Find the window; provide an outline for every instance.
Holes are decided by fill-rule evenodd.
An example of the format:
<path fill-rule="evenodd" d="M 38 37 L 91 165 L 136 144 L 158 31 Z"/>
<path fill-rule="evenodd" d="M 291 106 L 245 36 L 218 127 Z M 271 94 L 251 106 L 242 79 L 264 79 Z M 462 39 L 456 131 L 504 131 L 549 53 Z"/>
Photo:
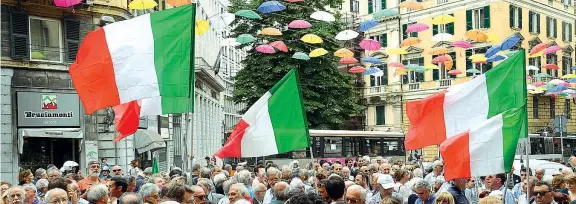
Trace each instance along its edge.
<path fill-rule="evenodd" d="M 30 51 L 30 59 L 33 60 L 60 62 L 62 61 L 61 49 L 62 51 L 62 39 L 61 22 L 58 20 L 35 17 L 30 16 L 30 42 L 31 46 Z"/>
<path fill-rule="evenodd" d="M 532 33 L 540 33 L 540 14 L 536 13 L 537 12 L 530 11 L 529 14 L 529 32 Z"/>
<path fill-rule="evenodd" d="M 368 13 L 371 14 L 374 12 L 374 8 L 372 7 L 374 7 L 374 3 L 373 1 L 375 0 L 368 0 Z"/>
<path fill-rule="evenodd" d="M 567 22 L 562 22 L 562 40 L 566 42 L 572 42 L 572 24 L 571 24 Z"/>
<path fill-rule="evenodd" d="M 539 107 L 538 109 L 539 104 L 539 100 L 538 96 L 533 96 L 533 118 L 535 119 L 539 119 Z"/>
<path fill-rule="evenodd" d="M 376 77 L 374 76 L 370 76 L 370 83 L 371 87 L 378 86 L 388 85 L 388 75 L 387 66 L 385 65 L 377 65 L 379 66 L 375 66 L 383 71 L 383 76 Z"/>
<path fill-rule="evenodd" d="M 433 25 L 433 35 L 435 35 L 441 33 L 448 33 L 453 35 L 454 33 L 454 23 L 447 23 L 449 24 L 437 25 Z M 448 15 L 454 16 L 454 14 L 450 14 Z"/>
<path fill-rule="evenodd" d="M 549 98 L 550 100 L 550 118 L 553 118 L 551 119 L 555 118 L 556 114 L 555 113 L 555 97 L 551 97 Z"/>
<path fill-rule="evenodd" d="M 557 64 L 558 61 L 557 56 L 558 55 L 551 53 L 553 54 L 547 54 L 546 57 L 546 63 L 549 64 Z M 558 75 L 558 70 L 550 69 L 546 69 L 548 74 L 553 77 L 557 77 Z"/>
<path fill-rule="evenodd" d="M 387 44 L 387 34 L 385 33 L 383 34 L 381 34 L 380 37 L 379 41 L 382 47 L 388 47 Z"/>
<path fill-rule="evenodd" d="M 522 8 L 511 5 L 510 6 L 510 27 L 513 28 L 517 28 L 521 29 L 522 27 Z"/>
<path fill-rule="evenodd" d="M 376 106 L 376 125 L 385 125 L 385 106 L 383 105 L 378 105 L 380 106 Z"/>
<path fill-rule="evenodd" d="M 433 69 L 433 80 L 442 80 L 447 79 L 454 78 L 457 76 L 447 74 L 450 70 L 449 69 L 448 71 L 443 63 L 438 63 L 440 64 L 436 64 L 440 67 L 437 69 Z M 457 59 L 455 53 L 456 52 L 449 53 L 449 55 L 455 60 Z M 431 57 L 434 58 L 440 55 L 435 55 Z M 453 63 L 456 64 L 456 62 Z"/>
<path fill-rule="evenodd" d="M 570 54 L 569 52 L 567 56 L 566 54 L 563 58 L 562 56 L 562 75 L 570 74 L 571 72 L 572 59 Z"/>
<path fill-rule="evenodd" d="M 546 20 L 547 26 L 547 36 L 549 37 L 556 38 L 557 36 L 557 19 L 551 18 L 552 17 L 547 17 L 547 22 Z"/>
<path fill-rule="evenodd" d="M 467 10 L 467 30 L 477 29 L 488 28 L 490 27 L 490 6 L 485 6 L 485 7 L 477 9 L 469 10 Z"/>
<path fill-rule="evenodd" d="M 350 11 L 353 13 L 359 13 L 359 4 L 360 4 L 359 0 L 350 0 Z"/>
<path fill-rule="evenodd" d="M 564 113 L 567 117 L 567 119 L 571 119 L 571 103 L 570 99 L 565 99 L 564 109 Z"/>
<path fill-rule="evenodd" d="M 403 81 L 401 81 L 405 84 L 409 83 L 413 83 L 424 82 L 424 73 L 412 71 L 410 71 L 406 74 L 408 75 L 403 75 Z M 410 65 L 416 65 L 423 66 L 424 64 L 424 58 L 412 58 L 414 59 L 410 59 L 403 61 L 403 64 Z"/>
<path fill-rule="evenodd" d="M 539 68 L 541 67 L 541 57 L 535 57 L 533 58 L 529 58 L 529 60 L 528 64 L 536 67 Z M 532 76 L 538 73 L 538 71 L 533 70 L 529 70 L 528 73 L 531 77 Z"/>

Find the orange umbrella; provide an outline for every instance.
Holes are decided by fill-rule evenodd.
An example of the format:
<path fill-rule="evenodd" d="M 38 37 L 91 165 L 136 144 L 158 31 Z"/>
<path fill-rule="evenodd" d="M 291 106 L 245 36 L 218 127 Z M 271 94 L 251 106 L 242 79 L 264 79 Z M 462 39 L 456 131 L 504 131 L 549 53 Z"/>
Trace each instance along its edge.
<path fill-rule="evenodd" d="M 345 48 L 342 48 L 338 50 L 334 53 L 334 56 L 343 58 L 346 57 L 353 57 L 354 55 L 355 54 L 351 51 Z"/>
<path fill-rule="evenodd" d="M 415 45 L 421 42 L 417 37 L 410 37 L 406 39 L 401 42 L 400 46 L 402 47 Z"/>
<path fill-rule="evenodd" d="M 352 67 L 349 71 L 348 69 L 348 72 L 353 73 L 362 73 L 366 71 L 366 68 L 359 66 L 354 66 L 356 67 Z"/>
<path fill-rule="evenodd" d="M 176 6 L 180 6 L 188 4 L 191 4 L 192 1 L 190 0 L 166 0 L 166 3 L 176 7 Z"/>
<path fill-rule="evenodd" d="M 280 36 L 282 35 L 281 31 L 275 28 L 267 27 L 269 28 L 265 28 L 261 30 L 259 34 L 262 35 Z"/>
<path fill-rule="evenodd" d="M 441 55 L 439 56 L 438 56 L 434 58 L 433 57 L 432 63 L 442 63 L 447 61 L 451 61 L 452 60 L 450 56 L 448 55 Z"/>
<path fill-rule="evenodd" d="M 461 71 L 457 70 L 450 70 L 448 73 L 448 74 L 453 75 L 457 75 L 463 73 Z"/>
<path fill-rule="evenodd" d="M 399 7 L 404 8 L 419 10 L 423 10 L 424 8 L 424 7 L 421 3 L 414 1 L 406 1 L 401 3 L 400 2 Z"/>
<path fill-rule="evenodd" d="M 545 64 L 543 67 L 547 69 L 552 69 L 557 70 L 559 69 L 558 65 L 554 64 Z"/>
<path fill-rule="evenodd" d="M 437 48 L 432 48 L 429 52 L 430 55 L 436 55 L 445 54 L 449 52 L 449 49 L 441 47 L 435 47 Z"/>
<path fill-rule="evenodd" d="M 400 63 L 396 62 L 392 62 L 387 65 L 390 67 L 395 67 L 404 68 L 404 65 Z"/>
<path fill-rule="evenodd" d="M 488 36 L 485 32 L 478 30 L 470 30 L 465 33 L 465 36 L 470 40 L 478 42 L 485 42 L 488 40 Z"/>
<path fill-rule="evenodd" d="M 358 63 L 358 60 L 352 57 L 346 57 L 342 58 L 339 62 L 341 64 L 351 64 Z"/>
<path fill-rule="evenodd" d="M 485 61 L 473 61 L 474 64 L 487 64 L 487 62 Z"/>
<path fill-rule="evenodd" d="M 395 75 L 407 75 L 407 70 L 406 70 L 403 68 L 396 68 L 395 73 Z"/>
<path fill-rule="evenodd" d="M 449 55 L 443 55 L 446 56 L 449 60 L 444 62 L 444 65 L 447 70 L 451 70 L 453 68 L 454 64 L 452 57 Z"/>

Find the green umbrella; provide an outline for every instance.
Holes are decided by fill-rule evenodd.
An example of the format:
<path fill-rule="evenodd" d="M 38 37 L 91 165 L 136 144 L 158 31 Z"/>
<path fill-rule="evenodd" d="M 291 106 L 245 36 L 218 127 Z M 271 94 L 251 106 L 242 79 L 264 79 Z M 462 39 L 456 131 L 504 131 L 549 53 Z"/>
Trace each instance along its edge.
<path fill-rule="evenodd" d="M 309 55 L 303 52 L 297 52 L 291 57 L 293 58 L 303 60 L 308 60 L 311 58 L 308 56 Z"/>
<path fill-rule="evenodd" d="M 255 12 L 251 10 L 240 10 L 234 13 L 236 14 L 234 15 L 244 17 L 250 19 L 262 19 L 260 15 L 259 15 Z"/>
<path fill-rule="evenodd" d="M 473 69 L 468 69 L 467 68 L 466 73 L 477 74 L 482 74 L 479 70 L 472 68 Z"/>
<path fill-rule="evenodd" d="M 410 69 L 415 69 L 420 68 L 420 66 L 416 64 L 409 64 L 405 66 L 405 68 Z"/>
<path fill-rule="evenodd" d="M 256 38 L 249 34 L 243 34 L 241 35 L 236 38 L 236 42 L 241 44 L 245 44 L 250 43 L 256 40 Z"/>
<path fill-rule="evenodd" d="M 379 19 L 385 17 L 393 16 L 398 14 L 399 13 L 395 10 L 388 9 L 384 9 L 382 10 L 377 12 L 373 14 L 373 19 Z"/>
<path fill-rule="evenodd" d="M 517 51 L 510 51 L 505 54 L 507 57 L 510 57 L 517 53 Z"/>
<path fill-rule="evenodd" d="M 546 73 L 540 73 L 536 74 L 532 77 L 539 78 L 549 78 L 553 77 L 551 76 Z"/>
<path fill-rule="evenodd" d="M 417 67 L 413 69 L 414 72 L 423 73 L 427 70 L 420 66 Z"/>

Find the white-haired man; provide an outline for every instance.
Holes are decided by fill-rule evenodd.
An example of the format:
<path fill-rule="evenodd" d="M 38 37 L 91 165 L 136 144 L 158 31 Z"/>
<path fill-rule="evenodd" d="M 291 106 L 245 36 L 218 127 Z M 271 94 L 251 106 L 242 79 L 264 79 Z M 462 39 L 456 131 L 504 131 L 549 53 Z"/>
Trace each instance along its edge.
<path fill-rule="evenodd" d="M 8 190 L 8 200 L 9 204 L 23 204 L 24 202 L 26 192 L 22 186 L 15 186 L 9 189 Z"/>
<path fill-rule="evenodd" d="M 433 171 L 427 175 L 426 176 L 424 179 L 425 180 L 431 183 L 431 184 L 435 182 L 436 181 L 436 177 L 441 175 L 443 171 L 443 162 L 439 160 L 435 160 L 432 167 L 433 169 Z"/>
<path fill-rule="evenodd" d="M 105 184 L 105 181 L 101 179 L 100 178 L 101 166 L 99 162 L 94 160 L 87 163 L 87 170 L 88 174 L 87 177 L 79 181 L 78 184 L 79 187 L 81 192 L 83 193 L 93 185 L 100 184 Z"/>
<path fill-rule="evenodd" d="M 289 193 L 291 190 L 291 189 L 289 184 L 285 182 L 279 182 L 275 184 L 273 189 L 274 191 L 274 195 L 276 199 L 277 200 L 272 201 L 272 204 L 282 204 L 286 202 L 289 198 Z"/>
<path fill-rule="evenodd" d="M 107 195 L 109 194 L 108 187 L 105 185 L 101 184 L 98 184 L 91 186 L 89 190 L 87 192 L 87 198 L 90 203 L 97 204 L 107 204 L 109 196 Z"/>
<path fill-rule="evenodd" d="M 345 196 L 349 204 L 364 204 L 366 201 L 367 190 L 366 190 L 362 187 L 358 185 L 352 185 L 347 188 Z"/>
<path fill-rule="evenodd" d="M 50 168 L 47 170 L 48 176 L 48 180 L 51 181 L 59 177 L 61 177 L 62 173 L 56 168 Z"/>
<path fill-rule="evenodd" d="M 253 186 L 253 188 L 255 191 L 255 196 L 252 200 L 253 204 L 262 204 L 264 199 L 265 194 L 267 190 L 265 185 L 261 183 L 256 184 L 258 185 Z"/>
<path fill-rule="evenodd" d="M 41 204 L 42 202 L 41 200 L 37 198 L 36 193 L 37 195 L 37 190 L 34 184 L 30 183 L 29 184 L 25 184 L 22 186 L 26 192 L 24 200 L 25 203 L 30 204 Z"/>
<path fill-rule="evenodd" d="M 53 204 L 64 203 L 68 203 L 69 199 L 68 200 L 68 195 L 66 191 L 62 189 L 58 188 L 56 188 L 49 190 L 46 194 L 45 199 L 45 203 Z"/>
<path fill-rule="evenodd" d="M 268 188 L 269 188 L 266 192 L 263 203 L 265 204 L 269 204 L 274 200 L 276 199 L 272 191 L 272 187 L 280 180 L 281 176 L 282 176 L 281 171 L 276 168 L 272 167 L 271 167 L 267 169 L 266 176 L 268 184 Z"/>

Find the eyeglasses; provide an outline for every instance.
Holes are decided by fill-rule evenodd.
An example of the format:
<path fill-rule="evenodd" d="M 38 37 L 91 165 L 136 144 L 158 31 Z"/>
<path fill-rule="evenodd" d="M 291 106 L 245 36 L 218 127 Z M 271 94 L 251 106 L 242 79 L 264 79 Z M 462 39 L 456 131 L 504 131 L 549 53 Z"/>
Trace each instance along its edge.
<path fill-rule="evenodd" d="M 207 199 L 209 197 L 206 195 L 194 195 L 194 197 L 198 199 L 203 200 Z"/>
<path fill-rule="evenodd" d="M 147 197 L 156 198 L 160 198 L 160 195 L 158 194 L 154 195 L 151 195 Z"/>
<path fill-rule="evenodd" d="M 114 172 L 118 172 L 123 170 L 120 169 L 115 169 L 117 170 L 111 170 Z"/>
<path fill-rule="evenodd" d="M 68 202 L 68 200 L 66 199 L 59 199 L 59 200 L 57 199 L 55 200 L 47 203 L 52 204 L 56 204 L 65 203 L 67 204 Z"/>
<path fill-rule="evenodd" d="M 536 196 L 543 196 L 548 193 L 550 192 L 548 191 L 540 191 L 536 192 L 537 191 L 533 192 L 533 195 Z"/>

